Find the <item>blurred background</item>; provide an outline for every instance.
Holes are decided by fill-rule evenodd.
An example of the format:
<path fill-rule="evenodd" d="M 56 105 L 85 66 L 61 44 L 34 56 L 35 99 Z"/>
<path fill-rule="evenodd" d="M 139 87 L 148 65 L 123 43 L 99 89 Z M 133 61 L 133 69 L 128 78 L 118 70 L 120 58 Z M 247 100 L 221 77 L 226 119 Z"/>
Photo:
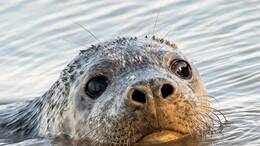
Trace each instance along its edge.
<path fill-rule="evenodd" d="M 0 104 L 32 99 L 43 94 L 55 81 L 58 77 L 60 72 L 73 57 L 82 49 L 86 48 L 90 45 L 97 42 L 92 36 L 81 28 L 77 23 L 83 25 L 102 41 L 112 39 L 118 36 L 134 36 L 143 37 L 154 32 L 159 36 L 168 38 L 176 42 L 182 52 L 193 60 L 207 86 L 209 95 L 214 96 L 218 101 L 212 99 L 213 106 L 222 111 L 226 116 L 230 124 L 226 125 L 222 133 L 209 136 L 202 145 L 227 146 L 233 145 L 254 146 L 260 145 L 260 0 L 217 0 L 213 1 L 199 0 L 112 0 L 108 1 L 102 0 L 95 1 L 87 0 L 19 0 L 6 1 L 2 0 L 0 6 Z M 154 24 L 158 15 L 157 24 Z"/>

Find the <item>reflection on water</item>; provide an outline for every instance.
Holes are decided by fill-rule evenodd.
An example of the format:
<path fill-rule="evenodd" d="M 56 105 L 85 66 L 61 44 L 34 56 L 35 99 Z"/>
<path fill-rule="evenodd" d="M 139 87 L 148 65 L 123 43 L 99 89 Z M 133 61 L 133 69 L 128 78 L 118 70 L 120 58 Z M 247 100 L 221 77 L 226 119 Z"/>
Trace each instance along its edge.
<path fill-rule="evenodd" d="M 260 145 L 260 139 L 260 93 L 260 14 L 260 0 L 246 0 L 242 1 L 230 0 L 203 1 L 199 0 L 189 1 L 172 0 L 156 1 L 95 1 L 75 0 L 71 1 L 61 0 L 52 1 L 48 0 L 29 1 L 25 0 L 16 1 L 0 1 L 0 66 L 1 70 L 0 77 L 0 103 L 31 99 L 44 93 L 57 78 L 62 68 L 77 54 L 79 49 L 95 42 L 94 38 L 79 27 L 76 23 L 84 24 L 101 40 L 111 39 L 117 36 L 142 36 L 152 33 L 156 15 L 160 6 L 161 8 L 155 31 L 159 35 L 163 36 L 167 35 L 170 39 L 175 40 L 185 55 L 192 58 L 207 86 L 210 95 L 216 98 L 217 102 L 212 100 L 214 106 L 221 110 L 229 120 L 230 124 L 224 128 L 223 133 L 210 136 L 200 145 L 219 145 L 223 146 L 238 145 Z M 22 145 L 50 145 L 49 142 L 43 142 L 39 140 L 24 141 Z M 8 145 L 18 145 L 17 143 Z"/>

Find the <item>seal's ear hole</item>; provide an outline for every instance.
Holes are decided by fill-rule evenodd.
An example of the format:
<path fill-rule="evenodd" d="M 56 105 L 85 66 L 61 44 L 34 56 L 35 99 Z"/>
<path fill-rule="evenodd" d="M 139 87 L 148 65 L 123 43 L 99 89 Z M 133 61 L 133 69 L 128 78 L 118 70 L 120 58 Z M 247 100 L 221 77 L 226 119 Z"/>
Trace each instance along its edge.
<path fill-rule="evenodd" d="M 106 89 L 108 85 L 108 81 L 107 77 L 103 76 L 97 76 L 95 77 L 90 79 L 87 83 L 85 87 L 85 92 L 90 98 L 95 99 L 101 95 Z"/>
<path fill-rule="evenodd" d="M 174 93 L 174 89 L 172 85 L 168 84 L 164 84 L 161 88 L 161 94 L 163 98 L 165 98 L 169 96 Z"/>
<path fill-rule="evenodd" d="M 178 76 L 182 78 L 187 80 L 190 79 L 191 79 L 192 75 L 192 71 L 190 66 L 189 63 L 184 60 L 178 60 L 174 62 L 173 62 L 171 66 L 171 68 L 172 72 L 176 74 Z"/>
<path fill-rule="evenodd" d="M 132 100 L 143 104 L 146 103 L 146 97 L 144 93 L 138 90 L 134 90 L 134 93 L 133 91 L 131 98 L 132 96 Z"/>

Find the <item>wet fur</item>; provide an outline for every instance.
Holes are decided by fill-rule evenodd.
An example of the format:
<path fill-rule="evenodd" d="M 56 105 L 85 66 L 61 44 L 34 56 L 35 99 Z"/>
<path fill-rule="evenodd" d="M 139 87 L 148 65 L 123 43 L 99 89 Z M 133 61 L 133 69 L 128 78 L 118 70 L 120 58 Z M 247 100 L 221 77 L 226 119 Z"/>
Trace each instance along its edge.
<path fill-rule="evenodd" d="M 82 50 L 76 58 L 70 62 L 67 66 L 61 73 L 60 77 L 44 95 L 32 101 L 4 106 L 0 110 L 0 138 L 15 138 L 22 139 L 41 136 L 49 136 L 54 137 L 64 135 L 68 138 L 75 139 L 82 139 L 87 140 L 94 145 L 107 143 L 119 145 L 127 145 L 132 144 L 145 135 L 160 129 L 170 129 L 184 133 L 195 133 L 203 131 L 210 127 L 211 121 L 208 116 L 210 109 L 206 90 L 195 68 L 193 66 L 194 76 L 193 81 L 189 82 L 178 79 L 168 71 L 166 63 L 175 53 L 178 58 L 187 59 L 178 51 L 176 45 L 172 42 L 161 38 L 155 37 L 141 39 L 136 37 L 124 38 L 120 38 L 92 46 L 85 50 Z M 163 114 L 156 115 L 144 112 L 140 112 L 135 109 L 129 108 L 128 102 L 125 97 L 127 96 L 125 92 L 131 86 L 141 80 L 145 82 L 154 82 L 174 80 L 179 89 L 179 91 L 172 100 L 173 104 L 178 107 L 178 110 L 170 109 L 174 105 L 170 105 L 165 108 L 160 108 L 158 112 Z M 102 96 L 95 101 L 87 97 L 82 90 L 82 87 L 90 77 L 98 74 L 104 74 L 111 77 L 110 86 L 112 87 L 107 89 Z M 156 118 L 161 122 L 150 120 Z"/>

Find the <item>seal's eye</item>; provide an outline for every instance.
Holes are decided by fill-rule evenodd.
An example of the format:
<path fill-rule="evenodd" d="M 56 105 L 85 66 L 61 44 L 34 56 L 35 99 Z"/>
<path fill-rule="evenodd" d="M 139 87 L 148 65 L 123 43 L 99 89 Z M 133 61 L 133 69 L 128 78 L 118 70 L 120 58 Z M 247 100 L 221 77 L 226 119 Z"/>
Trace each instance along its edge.
<path fill-rule="evenodd" d="M 185 61 L 183 60 L 178 60 L 174 62 L 171 67 L 172 72 L 173 72 L 180 77 L 184 79 L 190 79 L 192 77 L 192 73 L 190 65 Z"/>
<path fill-rule="evenodd" d="M 96 77 L 95 77 L 89 80 L 86 85 L 85 87 L 85 91 L 88 96 L 93 99 L 95 99 L 103 93 L 107 87 L 108 83 L 108 81 L 107 77 L 103 76 L 98 76 Z"/>

